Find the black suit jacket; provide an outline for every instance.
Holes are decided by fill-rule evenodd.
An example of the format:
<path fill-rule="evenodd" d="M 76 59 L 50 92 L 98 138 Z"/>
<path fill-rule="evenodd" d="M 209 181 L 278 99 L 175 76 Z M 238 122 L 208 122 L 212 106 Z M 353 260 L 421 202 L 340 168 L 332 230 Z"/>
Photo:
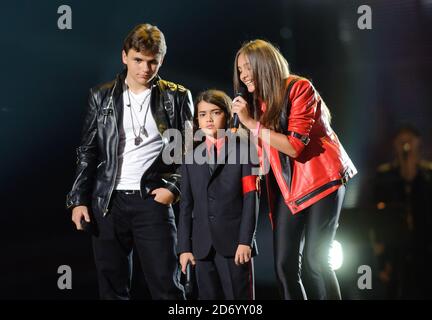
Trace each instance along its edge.
<path fill-rule="evenodd" d="M 234 256 L 239 244 L 251 245 L 253 255 L 257 254 L 255 236 L 257 220 L 257 194 L 256 189 L 244 193 L 243 181 L 249 180 L 249 187 L 256 176 L 252 176 L 252 165 L 249 157 L 247 140 L 228 135 L 218 157 L 218 163 L 215 170 L 211 174 L 208 161 L 203 163 L 194 159 L 192 163 L 182 165 L 181 172 L 182 177 L 181 186 L 182 197 L 180 203 L 180 210 L 178 232 L 178 253 L 192 252 L 197 259 L 206 258 L 212 245 L 218 253 L 227 257 Z M 191 151 L 207 160 L 207 145 L 203 143 Z M 191 160 L 191 154 L 187 154 L 186 161 Z"/>

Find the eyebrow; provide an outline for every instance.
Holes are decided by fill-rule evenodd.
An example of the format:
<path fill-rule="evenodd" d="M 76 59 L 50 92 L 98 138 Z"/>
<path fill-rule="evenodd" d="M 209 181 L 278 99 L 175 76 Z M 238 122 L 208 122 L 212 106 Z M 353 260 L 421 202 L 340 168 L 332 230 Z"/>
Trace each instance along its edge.
<path fill-rule="evenodd" d="M 155 58 L 148 60 L 142 58 L 138 56 L 137 57 L 133 57 L 134 60 L 147 61 L 145 62 L 154 63 L 158 63 L 158 60 Z"/>
<path fill-rule="evenodd" d="M 220 108 L 216 108 L 214 109 L 203 111 L 198 111 L 198 113 L 202 113 L 210 111 L 210 112 L 215 111 L 219 111 L 223 112 L 224 111 Z"/>
<path fill-rule="evenodd" d="M 238 68 L 245 67 L 246 66 L 250 66 L 250 62 L 248 62 L 244 63 L 242 66 L 238 66 Z"/>

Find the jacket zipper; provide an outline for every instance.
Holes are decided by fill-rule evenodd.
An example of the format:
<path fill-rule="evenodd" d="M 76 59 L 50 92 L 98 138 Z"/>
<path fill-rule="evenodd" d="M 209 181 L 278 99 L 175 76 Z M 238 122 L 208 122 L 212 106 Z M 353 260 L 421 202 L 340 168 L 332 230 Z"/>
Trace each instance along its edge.
<path fill-rule="evenodd" d="M 299 199 L 295 201 L 295 204 L 298 206 L 310 199 L 321 193 L 330 188 L 337 185 L 342 184 L 342 180 L 334 180 L 316 189 Z"/>
<path fill-rule="evenodd" d="M 114 177 L 111 186 L 110 192 L 108 196 L 108 200 L 105 207 L 103 214 L 104 217 L 108 212 L 108 208 L 114 187 L 117 174 L 118 166 L 118 162 L 116 158 L 115 160 L 115 169 L 113 177 Z M 115 150 L 116 156 L 117 158 L 118 146 L 118 140 L 119 136 L 118 132 L 117 121 L 115 112 L 113 111 L 114 122 L 116 130 L 116 134 L 117 134 Z M 115 87 L 114 85 L 113 91 L 110 97 L 109 106 L 110 104 L 112 109 L 114 107 L 113 100 L 113 95 Z"/>

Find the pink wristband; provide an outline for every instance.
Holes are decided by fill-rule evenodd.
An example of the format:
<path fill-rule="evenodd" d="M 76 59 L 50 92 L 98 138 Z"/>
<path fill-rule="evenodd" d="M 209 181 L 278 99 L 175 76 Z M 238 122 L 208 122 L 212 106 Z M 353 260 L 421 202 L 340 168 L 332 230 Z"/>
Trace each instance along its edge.
<path fill-rule="evenodd" d="M 261 126 L 260 122 L 257 122 L 257 125 L 255 129 L 251 129 L 252 132 L 255 137 L 259 135 L 259 131 L 261 127 Z"/>

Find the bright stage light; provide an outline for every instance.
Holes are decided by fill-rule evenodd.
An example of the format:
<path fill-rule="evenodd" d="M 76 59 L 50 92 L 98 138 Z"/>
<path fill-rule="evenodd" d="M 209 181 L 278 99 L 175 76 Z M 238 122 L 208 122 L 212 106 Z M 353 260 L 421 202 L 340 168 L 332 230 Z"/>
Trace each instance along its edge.
<path fill-rule="evenodd" d="M 330 265 L 333 270 L 337 270 L 342 266 L 343 262 L 343 252 L 341 244 L 338 241 L 334 240 L 331 246 L 329 254 L 329 259 Z"/>

